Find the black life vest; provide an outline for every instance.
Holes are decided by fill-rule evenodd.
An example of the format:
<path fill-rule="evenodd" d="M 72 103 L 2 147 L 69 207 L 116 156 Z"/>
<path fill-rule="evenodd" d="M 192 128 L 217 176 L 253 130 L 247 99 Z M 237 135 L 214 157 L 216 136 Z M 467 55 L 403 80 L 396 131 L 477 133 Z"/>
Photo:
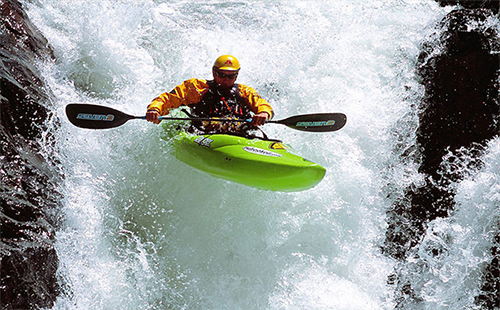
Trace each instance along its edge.
<path fill-rule="evenodd" d="M 252 118 L 248 107 L 248 100 L 240 95 L 238 84 L 234 84 L 232 88 L 228 89 L 224 89 L 217 85 L 216 81 L 208 81 L 209 89 L 204 95 L 199 103 L 190 105 L 192 114 L 197 117 L 234 117 L 244 119 Z"/>

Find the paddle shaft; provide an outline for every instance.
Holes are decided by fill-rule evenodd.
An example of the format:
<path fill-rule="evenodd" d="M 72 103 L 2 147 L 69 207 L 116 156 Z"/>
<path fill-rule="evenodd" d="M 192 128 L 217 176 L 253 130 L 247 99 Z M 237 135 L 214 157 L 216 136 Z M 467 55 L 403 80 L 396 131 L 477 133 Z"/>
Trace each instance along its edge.
<path fill-rule="evenodd" d="M 133 116 L 109 107 L 90 104 L 68 104 L 66 107 L 66 113 L 68 118 L 72 124 L 78 127 L 92 129 L 105 129 L 117 127 L 132 119 L 141 119 L 146 120 L 146 116 Z M 299 115 L 280 120 L 269 120 L 267 123 L 281 124 L 297 130 L 312 132 L 326 132 L 338 130 L 344 126 L 346 122 L 346 118 L 345 114 L 339 113 L 321 113 L 313 114 Z M 175 120 L 194 121 L 234 122 L 251 122 L 251 120 L 244 119 L 210 118 L 178 117 L 160 117 L 161 121 Z"/>

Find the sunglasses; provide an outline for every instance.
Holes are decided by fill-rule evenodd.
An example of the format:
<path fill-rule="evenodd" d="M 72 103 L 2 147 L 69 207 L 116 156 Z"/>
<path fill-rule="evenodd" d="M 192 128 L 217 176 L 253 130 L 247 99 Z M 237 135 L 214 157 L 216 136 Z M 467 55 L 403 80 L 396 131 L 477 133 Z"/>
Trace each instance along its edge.
<path fill-rule="evenodd" d="M 219 71 L 215 71 L 220 78 L 224 78 L 235 79 L 238 75 L 238 73 L 230 74 L 225 74 Z"/>

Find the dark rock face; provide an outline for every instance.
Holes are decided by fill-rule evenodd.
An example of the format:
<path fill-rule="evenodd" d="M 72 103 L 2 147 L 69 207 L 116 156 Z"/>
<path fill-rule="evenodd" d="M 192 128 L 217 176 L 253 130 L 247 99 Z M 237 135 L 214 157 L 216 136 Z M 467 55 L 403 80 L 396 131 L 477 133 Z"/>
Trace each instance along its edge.
<path fill-rule="evenodd" d="M 0 176 L 1 180 L 0 189 L 0 257 L 1 261 L 0 280 L 0 309 L 30 309 L 52 306 L 58 293 L 56 274 L 58 263 L 57 255 L 53 246 L 58 206 L 60 198 L 57 187 L 60 177 L 56 170 L 57 163 L 42 156 L 41 151 L 53 148 L 53 137 L 43 135 L 47 130 L 47 122 L 52 116 L 47 107 L 50 103 L 50 93 L 46 90 L 34 64 L 38 61 L 53 59 L 53 54 L 46 40 L 28 19 L 20 3 L 16 0 L 0 0 Z"/>
<path fill-rule="evenodd" d="M 418 247 L 429 222 L 437 218 L 449 216 L 454 209 L 454 184 L 464 179 L 465 175 L 481 167 L 480 157 L 488 142 L 500 133 L 499 73 L 500 69 L 500 38 L 498 33 L 485 22 L 488 18 L 499 18 L 494 16 L 499 10 L 499 0 L 494 1 L 438 1 L 441 5 L 460 4 L 463 8 L 451 12 L 443 20 L 440 26 L 442 33 L 438 41 L 424 44 L 419 60 L 418 70 L 421 82 L 425 87 L 425 96 L 420 108 L 417 136 L 417 146 L 421 159 L 419 170 L 425 177 L 426 184 L 407 189 L 404 196 L 399 198 L 388 212 L 388 227 L 384 249 L 386 254 L 403 262 L 411 255 L 413 249 Z M 476 298 L 476 303 L 486 309 L 493 309 L 500 306 L 500 274 L 499 267 L 500 251 L 495 247 L 491 250 L 495 257 L 490 266 L 485 269 L 481 294 Z M 398 309 L 420 302 L 409 284 L 399 282 L 397 289 Z M 397 282 L 398 275 L 392 275 L 390 282 Z M 439 255 L 437 248 L 435 255 Z"/>
<path fill-rule="evenodd" d="M 451 184 L 464 179 L 463 171 L 478 168 L 482 165 L 476 160 L 485 147 L 487 142 L 500 133 L 500 115 L 498 75 L 500 68 L 498 54 L 492 54 L 491 50 L 499 50 L 500 41 L 497 33 L 490 29 L 467 30 L 466 23 L 472 21 L 482 22 L 492 13 L 487 10 L 463 10 L 451 12 L 443 21 L 442 26 L 445 30 L 442 37 L 442 43 L 437 46 L 425 45 L 420 57 L 419 71 L 422 83 L 426 89 L 426 94 L 421 106 L 419 117 L 420 121 L 417 133 L 417 145 L 421 158 L 419 172 L 426 175 L 426 183 L 423 187 L 408 189 L 406 194 L 393 208 L 395 221 L 391 221 L 391 226 L 403 227 L 407 225 L 408 230 L 401 230 L 395 233 L 391 229 L 388 235 L 391 245 L 389 250 L 391 255 L 397 258 L 405 258 L 406 251 L 417 243 L 425 228 L 425 223 L 439 217 L 445 217 L 453 210 L 454 194 Z"/>
<path fill-rule="evenodd" d="M 471 9 L 480 8 L 484 8 L 489 10 L 494 13 L 498 13 L 500 9 L 499 2 L 498 0 L 436 0 L 441 6 L 456 5 L 458 4 L 465 8 Z"/>

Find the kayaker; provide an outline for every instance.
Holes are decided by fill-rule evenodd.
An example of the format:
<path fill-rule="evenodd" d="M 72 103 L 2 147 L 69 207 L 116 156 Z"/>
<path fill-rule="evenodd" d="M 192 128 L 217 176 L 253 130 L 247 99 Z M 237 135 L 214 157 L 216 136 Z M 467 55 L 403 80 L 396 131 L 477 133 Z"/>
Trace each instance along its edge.
<path fill-rule="evenodd" d="M 193 117 L 227 118 L 252 119 L 251 126 L 260 126 L 275 115 L 270 104 L 264 99 L 251 87 L 235 83 L 240 69 L 239 61 L 232 55 L 222 55 L 216 59 L 212 69 L 213 80 L 190 79 L 177 86 L 170 92 L 165 92 L 148 104 L 146 116 L 148 121 L 158 124 L 160 115 L 167 115 L 170 110 L 182 106 L 189 106 Z M 237 123 L 209 122 L 211 123 L 193 122 L 193 126 L 203 131 L 239 131 L 242 126 Z"/>

